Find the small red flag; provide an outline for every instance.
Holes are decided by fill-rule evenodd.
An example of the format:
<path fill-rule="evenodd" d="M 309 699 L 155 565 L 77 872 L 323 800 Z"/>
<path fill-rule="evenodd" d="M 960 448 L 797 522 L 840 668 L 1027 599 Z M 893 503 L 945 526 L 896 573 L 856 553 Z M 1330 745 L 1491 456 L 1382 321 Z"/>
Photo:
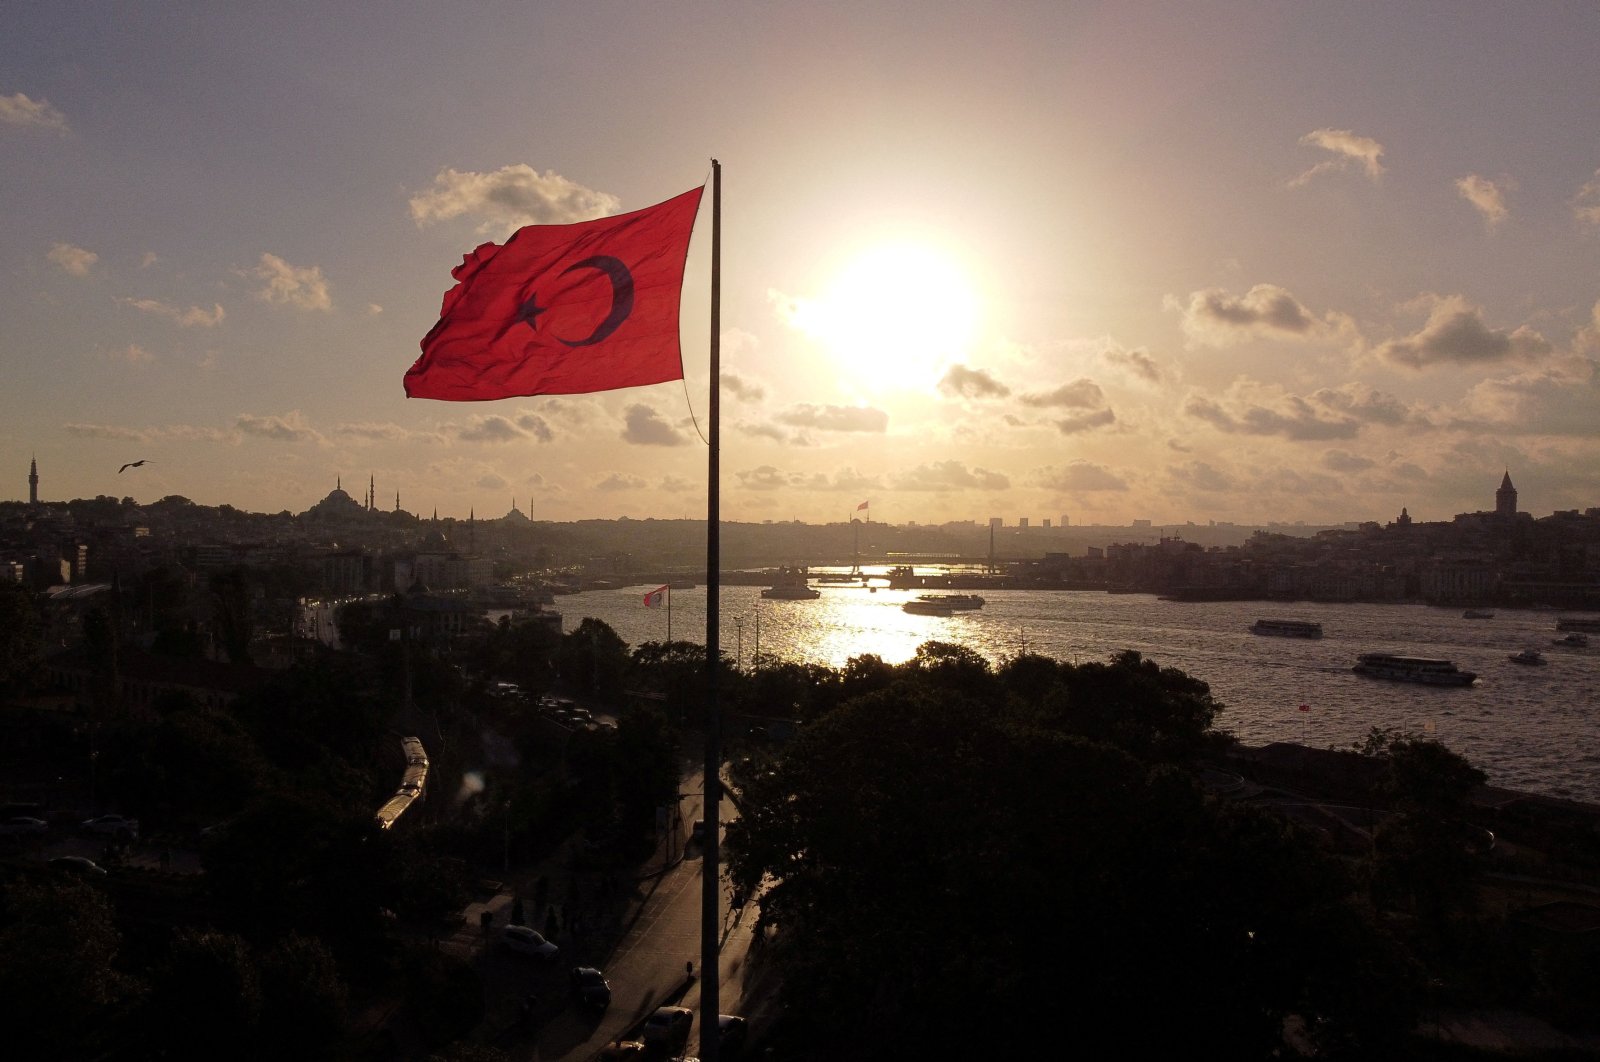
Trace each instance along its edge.
<path fill-rule="evenodd" d="M 1299 711 L 1304 712 L 1310 712 L 1310 705 L 1303 703 L 1299 705 Z"/>
<path fill-rule="evenodd" d="M 489 242 L 473 250 L 452 273 L 458 282 L 444 297 L 440 320 L 421 342 L 422 355 L 404 375 L 407 396 L 452 401 L 473 401 L 542 394 L 590 393 L 683 378 L 679 336 L 679 306 L 685 261 L 702 190 L 697 188 L 660 204 L 626 214 L 573 224 L 522 227 L 501 246 Z"/>
<path fill-rule="evenodd" d="M 865 510 L 869 508 L 869 501 L 864 501 L 856 507 L 857 511 Z"/>
<path fill-rule="evenodd" d="M 664 584 L 656 589 L 644 595 L 643 600 L 645 607 L 655 607 L 661 604 L 664 598 L 669 593 L 669 586 Z"/>

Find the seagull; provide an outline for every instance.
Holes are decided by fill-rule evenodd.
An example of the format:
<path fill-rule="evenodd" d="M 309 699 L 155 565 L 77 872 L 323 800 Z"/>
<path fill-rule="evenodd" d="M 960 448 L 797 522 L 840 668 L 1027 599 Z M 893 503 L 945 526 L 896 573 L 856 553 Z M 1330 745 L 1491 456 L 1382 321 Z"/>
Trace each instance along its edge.
<path fill-rule="evenodd" d="M 120 474 L 127 469 L 131 467 L 139 467 L 145 464 L 147 459 L 142 459 L 124 464 L 118 469 L 118 474 Z"/>

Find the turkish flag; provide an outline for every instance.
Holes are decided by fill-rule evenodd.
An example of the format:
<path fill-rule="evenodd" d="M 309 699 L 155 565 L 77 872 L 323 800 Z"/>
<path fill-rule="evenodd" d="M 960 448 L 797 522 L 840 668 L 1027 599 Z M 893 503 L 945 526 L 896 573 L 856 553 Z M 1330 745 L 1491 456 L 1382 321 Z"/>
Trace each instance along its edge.
<path fill-rule="evenodd" d="M 517 230 L 503 246 L 488 242 L 473 250 L 452 273 L 458 282 L 444 297 L 440 320 L 421 341 L 422 355 L 404 376 L 408 397 L 471 401 L 543 394 L 587 393 L 663 382 L 683 378 L 679 334 L 679 307 L 685 259 L 703 188 L 697 188 L 655 206 L 612 217 L 566 225 L 528 226 Z"/>

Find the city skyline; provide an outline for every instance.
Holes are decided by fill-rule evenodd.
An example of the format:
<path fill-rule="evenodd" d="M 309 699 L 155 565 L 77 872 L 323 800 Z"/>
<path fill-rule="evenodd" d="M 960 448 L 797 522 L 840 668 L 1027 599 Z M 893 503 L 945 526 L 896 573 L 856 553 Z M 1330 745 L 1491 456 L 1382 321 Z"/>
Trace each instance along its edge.
<path fill-rule="evenodd" d="M 896 523 L 1070 517 L 1072 524 L 1341 523 L 1486 511 L 1507 468 L 1532 514 L 1600 506 L 1600 116 L 1570 79 L 1600 42 L 1600 13 L 1587 4 L 1303 8 L 1256 2 L 1019 5 L 984 13 L 947 3 L 721 12 L 670 2 L 607 24 L 588 5 L 499 3 L 448 13 L 403 3 L 376 25 L 365 8 L 334 3 L 310 15 L 160 3 L 105 16 L 53 5 L 11 13 L 0 49 L 0 269 L 0 463 L 0 499 L 25 499 L 28 461 L 39 458 L 41 499 L 181 495 L 202 504 L 302 513 L 346 477 L 420 514 L 500 516 L 512 502 L 533 519 L 704 518 L 709 216 L 703 211 L 691 246 L 682 325 L 686 380 L 610 393 L 465 405 L 406 399 L 400 386 L 462 255 L 523 225 L 584 220 L 658 203 L 707 180 L 712 155 L 724 163 L 722 519 L 841 522 L 869 498 L 873 520 Z"/>

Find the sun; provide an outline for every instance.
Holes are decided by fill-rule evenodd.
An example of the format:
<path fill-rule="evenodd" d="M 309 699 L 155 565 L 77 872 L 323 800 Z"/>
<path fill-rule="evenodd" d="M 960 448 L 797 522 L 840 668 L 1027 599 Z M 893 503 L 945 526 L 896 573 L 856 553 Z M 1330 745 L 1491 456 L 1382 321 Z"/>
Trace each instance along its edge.
<path fill-rule="evenodd" d="M 817 300 L 796 309 L 795 324 L 827 347 L 838 361 L 840 373 L 850 382 L 870 389 L 915 388 L 931 385 L 951 362 L 963 359 L 973 340 L 978 322 L 980 300 L 970 278 L 950 253 L 929 243 L 901 242 L 876 245 L 849 261 Z"/>

